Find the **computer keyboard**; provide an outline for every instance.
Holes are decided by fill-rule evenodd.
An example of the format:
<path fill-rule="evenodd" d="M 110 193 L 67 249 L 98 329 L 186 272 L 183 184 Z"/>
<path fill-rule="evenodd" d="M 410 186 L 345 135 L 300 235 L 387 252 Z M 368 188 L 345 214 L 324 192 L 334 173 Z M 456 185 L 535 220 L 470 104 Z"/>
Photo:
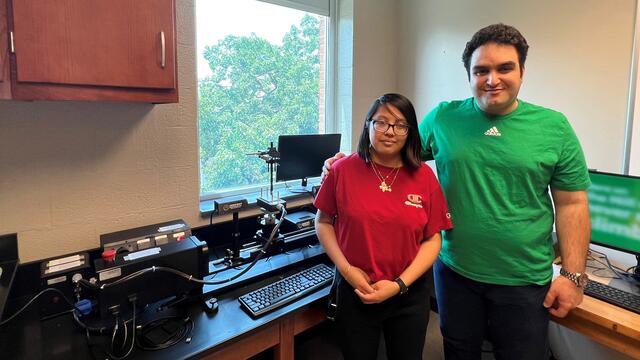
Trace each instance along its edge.
<path fill-rule="evenodd" d="M 324 264 L 319 264 L 290 276 L 241 296 L 238 300 L 247 311 L 254 317 L 264 314 L 297 299 L 322 287 L 333 280 L 334 273 L 333 269 Z"/>
<path fill-rule="evenodd" d="M 585 294 L 604 301 L 613 304 L 631 311 L 640 314 L 640 296 L 627 292 L 618 289 L 598 282 L 590 280 L 585 289 Z"/>

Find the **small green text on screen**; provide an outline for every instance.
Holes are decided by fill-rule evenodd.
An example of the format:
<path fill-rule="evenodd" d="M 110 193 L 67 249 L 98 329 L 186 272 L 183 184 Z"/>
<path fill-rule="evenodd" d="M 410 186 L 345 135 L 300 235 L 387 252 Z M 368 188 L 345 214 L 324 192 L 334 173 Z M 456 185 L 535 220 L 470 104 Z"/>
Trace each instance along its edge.
<path fill-rule="evenodd" d="M 589 205 L 592 229 L 591 240 L 593 242 L 633 252 L 640 254 L 640 178 L 637 178 L 592 172 L 590 175 L 592 184 L 588 191 L 589 195 Z"/>

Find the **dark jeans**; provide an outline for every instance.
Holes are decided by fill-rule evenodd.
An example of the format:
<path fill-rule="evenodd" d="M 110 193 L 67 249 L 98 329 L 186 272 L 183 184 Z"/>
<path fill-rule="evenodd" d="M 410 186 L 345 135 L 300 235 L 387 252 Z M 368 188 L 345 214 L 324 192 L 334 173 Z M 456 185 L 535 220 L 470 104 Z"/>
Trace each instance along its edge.
<path fill-rule="evenodd" d="M 337 334 L 345 360 L 358 359 L 376 359 L 380 341 L 380 334 L 384 335 L 388 360 L 399 359 L 403 360 L 422 359 L 422 354 L 429 317 L 429 289 L 426 277 L 422 276 L 409 287 L 409 291 L 403 295 L 397 295 L 379 304 L 363 304 L 347 281 L 340 277 L 336 278 L 334 285 L 338 287 L 336 293 L 338 306 L 335 318 Z"/>
<path fill-rule="evenodd" d="M 434 279 L 446 360 L 471 359 L 480 359 L 483 340 L 486 339 L 492 342 L 495 358 L 499 360 L 506 359 L 533 359 L 537 360 L 548 358 L 548 332 L 549 314 L 542 304 L 550 285 L 505 286 L 478 282 L 465 277 L 453 271 L 438 259 L 434 265 Z"/>

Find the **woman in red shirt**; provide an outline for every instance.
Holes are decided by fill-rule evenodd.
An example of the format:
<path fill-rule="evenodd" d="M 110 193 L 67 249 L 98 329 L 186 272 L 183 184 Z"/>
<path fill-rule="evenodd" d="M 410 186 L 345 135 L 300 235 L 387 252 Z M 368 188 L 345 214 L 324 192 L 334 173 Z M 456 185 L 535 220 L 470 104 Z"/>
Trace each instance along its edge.
<path fill-rule="evenodd" d="M 388 359 L 421 359 L 430 308 L 429 299 L 430 289 L 424 273 L 430 268 L 438 255 L 441 245 L 441 231 L 452 227 L 442 191 L 432 170 L 420 160 L 421 146 L 414 107 L 406 97 L 398 94 L 386 94 L 375 100 L 368 112 L 359 142 L 358 153 L 336 160 L 324 181 L 314 203 L 318 210 L 316 217 L 316 229 L 318 237 L 337 269 L 337 275 L 333 285 L 338 308 L 335 319 L 343 354 L 346 359 L 376 359 L 381 334 L 384 334 Z"/>

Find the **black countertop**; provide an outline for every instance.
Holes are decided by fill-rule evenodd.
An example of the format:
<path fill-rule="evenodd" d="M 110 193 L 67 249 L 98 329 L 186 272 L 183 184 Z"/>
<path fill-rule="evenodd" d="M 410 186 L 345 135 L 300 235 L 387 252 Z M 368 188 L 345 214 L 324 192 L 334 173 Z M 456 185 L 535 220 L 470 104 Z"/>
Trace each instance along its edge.
<path fill-rule="evenodd" d="M 328 261 L 322 248 L 317 246 L 302 249 L 260 260 L 253 269 L 232 283 L 222 286 L 205 286 L 204 293 L 215 293 L 218 299 L 219 309 L 217 313 L 212 315 L 205 312 L 201 302 L 184 305 L 194 322 L 190 344 L 183 341 L 167 349 L 156 351 L 144 351 L 136 348 L 128 358 L 135 359 L 179 359 L 203 356 L 216 347 L 266 325 L 288 314 L 293 313 L 313 303 L 322 303 L 330 291 L 328 285 L 319 290 L 256 319 L 248 315 L 241 307 L 237 299 L 239 296 L 317 263 Z M 51 319 L 40 321 L 37 302 L 0 330 L 0 352 L 2 359 L 82 359 L 105 358 L 103 350 L 110 339 L 111 333 L 103 335 L 91 335 L 88 341 L 84 330 L 74 322 L 72 315 L 68 313 Z M 231 269 L 214 275 L 217 279 L 230 277 L 242 269 Z M 250 280 L 261 273 L 263 278 L 257 282 Z M 90 347 L 89 342 L 97 345 Z"/>

